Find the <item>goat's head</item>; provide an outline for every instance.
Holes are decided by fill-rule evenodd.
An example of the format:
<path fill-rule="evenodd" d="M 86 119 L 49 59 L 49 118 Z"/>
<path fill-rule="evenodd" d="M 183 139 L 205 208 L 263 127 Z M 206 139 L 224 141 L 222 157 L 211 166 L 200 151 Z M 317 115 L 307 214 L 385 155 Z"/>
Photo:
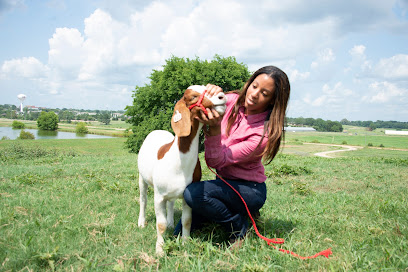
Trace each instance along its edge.
<path fill-rule="evenodd" d="M 215 109 L 220 115 L 224 114 L 226 107 L 226 98 L 224 93 L 220 93 L 210 98 L 206 95 L 203 96 L 201 103 L 203 107 L 199 106 L 197 103 L 204 92 L 205 92 L 206 88 L 205 86 L 194 85 L 187 88 L 182 98 L 176 103 L 171 121 L 172 127 L 175 133 L 179 137 L 184 137 L 190 135 L 191 130 L 191 126 L 195 116 L 197 116 L 204 108 Z M 189 106 L 196 105 L 190 109 Z"/>

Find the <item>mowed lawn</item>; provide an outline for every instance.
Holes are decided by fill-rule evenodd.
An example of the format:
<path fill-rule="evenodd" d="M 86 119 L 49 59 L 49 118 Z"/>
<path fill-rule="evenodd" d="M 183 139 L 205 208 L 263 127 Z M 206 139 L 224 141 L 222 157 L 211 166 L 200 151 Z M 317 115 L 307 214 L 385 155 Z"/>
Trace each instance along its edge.
<path fill-rule="evenodd" d="M 193 233 L 191 238 L 184 243 L 178 238 L 172 237 L 172 229 L 168 230 L 165 247 L 166 256 L 158 257 L 154 254 L 156 234 L 152 190 L 150 190 L 147 214 L 148 226 L 143 229 L 137 228 L 138 204 L 137 155 L 128 153 L 124 146 L 125 138 L 69 140 L 0 141 L 0 271 L 250 271 L 407 271 L 408 261 L 408 151 L 366 148 L 357 151 L 343 152 L 332 159 L 316 157 L 313 153 L 322 151 L 322 146 L 302 145 L 314 139 L 288 134 L 287 145 L 272 163 L 266 167 L 268 196 L 258 224 L 261 234 L 269 238 L 284 238 L 286 242 L 278 247 L 308 256 L 331 247 L 333 254 L 328 258 L 320 257 L 309 260 L 302 260 L 278 251 L 256 236 L 252 228 L 240 250 L 230 250 L 224 233 L 217 225 L 210 225 L 201 231 Z M 344 134 L 316 135 L 306 137 L 321 137 L 314 142 L 336 141 L 359 142 L 364 146 L 364 136 L 353 139 Z M 204 179 L 213 178 L 201 155 Z M 406 149 L 408 145 L 405 137 L 397 141 L 398 147 Z M 388 140 L 378 138 L 372 145 L 390 145 Z M 181 210 L 179 200 L 176 206 L 176 222 L 181 217 Z"/>

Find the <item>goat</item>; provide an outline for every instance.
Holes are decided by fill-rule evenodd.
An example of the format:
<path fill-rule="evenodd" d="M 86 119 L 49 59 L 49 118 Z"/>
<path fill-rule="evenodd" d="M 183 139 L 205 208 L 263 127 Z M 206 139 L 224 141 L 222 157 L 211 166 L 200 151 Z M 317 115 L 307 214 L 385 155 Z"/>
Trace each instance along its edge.
<path fill-rule="evenodd" d="M 175 133 L 175 136 L 168 131 L 158 130 L 152 131 L 145 139 L 140 149 L 138 157 L 139 182 L 140 196 L 140 209 L 138 221 L 138 226 L 143 228 L 146 224 L 145 213 L 147 198 L 146 196 L 148 185 L 154 187 L 154 204 L 156 219 L 157 240 L 156 243 L 156 253 L 163 256 L 163 246 L 164 242 L 163 235 L 167 227 L 174 227 L 174 201 L 179 198 L 183 199 L 182 218 L 182 237 L 185 239 L 190 236 L 191 220 L 192 213 L 191 209 L 184 200 L 183 193 L 186 187 L 192 182 L 200 181 L 201 177 L 201 168 L 198 156 L 199 134 L 204 125 L 194 118 L 202 111 L 206 112 L 206 108 L 215 109 L 220 115 L 224 114 L 226 106 L 226 98 L 224 93 L 220 93 L 210 98 L 205 95 L 205 86 L 194 85 L 187 88 L 182 98 L 176 103 L 171 121 L 171 126 Z M 166 205 L 167 207 L 167 219 L 166 216 Z"/>

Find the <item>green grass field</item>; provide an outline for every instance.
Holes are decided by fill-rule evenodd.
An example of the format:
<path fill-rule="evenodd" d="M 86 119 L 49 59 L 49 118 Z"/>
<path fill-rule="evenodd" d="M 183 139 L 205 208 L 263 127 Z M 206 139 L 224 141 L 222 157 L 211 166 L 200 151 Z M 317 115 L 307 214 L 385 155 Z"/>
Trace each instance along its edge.
<path fill-rule="evenodd" d="M 153 194 L 150 189 L 147 213 L 148 226 L 143 229 L 137 227 L 138 208 L 137 155 L 128 153 L 124 148 L 124 138 L 102 139 L 64 140 L 0 141 L 0 271 L 231 271 L 406 271 L 408 267 L 408 151 L 367 148 L 339 154 L 337 158 L 330 159 L 317 157 L 312 154 L 331 148 L 304 144 L 312 141 L 341 143 L 345 141 L 351 145 L 363 142 L 365 136 L 321 133 L 306 135 L 288 133 L 286 146 L 273 162 L 266 167 L 268 198 L 262 210 L 258 227 L 263 235 L 270 238 L 283 238 L 287 241 L 281 247 L 303 255 L 311 255 L 331 247 L 334 255 L 310 260 L 301 260 L 275 250 L 250 231 L 241 249 L 235 251 L 229 250 L 224 232 L 214 225 L 192 235 L 191 239 L 183 243 L 168 232 L 165 245 L 166 257 L 155 256 L 155 219 L 153 205 Z M 381 143 L 386 147 L 408 149 L 407 137 L 395 140 L 381 135 L 371 138 L 375 147 Z M 210 170 L 203 168 L 203 179 L 213 178 Z M 176 208 L 176 221 L 181 217 L 180 200 Z"/>

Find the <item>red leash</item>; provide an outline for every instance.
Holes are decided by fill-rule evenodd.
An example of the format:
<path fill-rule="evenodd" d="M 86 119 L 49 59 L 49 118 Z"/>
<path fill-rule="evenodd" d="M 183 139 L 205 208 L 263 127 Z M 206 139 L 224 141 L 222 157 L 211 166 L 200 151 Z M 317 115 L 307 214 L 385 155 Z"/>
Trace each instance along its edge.
<path fill-rule="evenodd" d="M 234 188 L 225 180 L 220 176 L 212 169 L 209 167 L 207 161 L 206 162 L 207 166 L 210 170 L 212 172 L 226 184 L 239 196 L 245 207 L 251 221 L 253 225 L 255 231 L 258 236 L 259 237 L 267 242 L 267 244 L 282 252 L 293 255 L 293 256 L 303 260 L 304 259 L 310 259 L 315 258 L 319 256 L 323 256 L 327 258 L 332 254 L 331 248 L 327 249 L 316 254 L 312 256 L 301 256 L 291 251 L 280 248 L 278 248 L 270 244 L 282 244 L 284 243 L 284 239 L 280 238 L 274 238 L 272 239 L 262 236 L 259 232 L 255 222 L 253 218 L 245 201 L 238 191 Z"/>

